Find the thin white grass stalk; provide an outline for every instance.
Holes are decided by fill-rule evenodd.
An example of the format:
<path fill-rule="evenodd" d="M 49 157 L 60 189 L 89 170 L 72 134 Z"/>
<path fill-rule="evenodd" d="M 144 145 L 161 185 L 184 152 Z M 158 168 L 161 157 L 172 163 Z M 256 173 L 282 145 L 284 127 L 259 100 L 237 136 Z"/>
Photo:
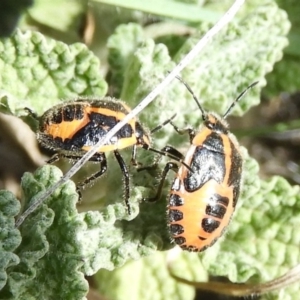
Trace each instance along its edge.
<path fill-rule="evenodd" d="M 73 166 L 57 183 L 52 186 L 35 201 L 17 220 L 15 226 L 19 227 L 27 217 L 30 214 L 38 208 L 56 189 L 68 180 L 92 157 L 102 145 L 108 142 L 126 123 L 137 115 L 157 97 L 169 84 L 202 50 L 215 35 L 231 21 L 244 3 L 244 0 L 236 0 L 229 10 L 222 17 L 199 41 L 195 46 L 152 92 L 151 92 L 120 122 L 108 132 L 106 136 L 102 139 L 78 161 Z"/>

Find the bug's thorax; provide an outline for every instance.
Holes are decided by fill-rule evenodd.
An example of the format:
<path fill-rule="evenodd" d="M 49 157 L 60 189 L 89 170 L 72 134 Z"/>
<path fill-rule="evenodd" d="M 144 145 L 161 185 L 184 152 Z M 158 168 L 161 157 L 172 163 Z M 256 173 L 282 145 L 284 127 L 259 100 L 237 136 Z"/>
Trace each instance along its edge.
<path fill-rule="evenodd" d="M 204 120 L 194 138 L 192 142 L 192 145 L 203 145 L 203 144 L 208 137 L 215 137 L 215 139 L 219 138 L 224 139 L 228 139 L 230 134 L 229 131 L 227 122 L 222 118 L 218 115 L 214 113 L 209 113 L 204 116 Z"/>

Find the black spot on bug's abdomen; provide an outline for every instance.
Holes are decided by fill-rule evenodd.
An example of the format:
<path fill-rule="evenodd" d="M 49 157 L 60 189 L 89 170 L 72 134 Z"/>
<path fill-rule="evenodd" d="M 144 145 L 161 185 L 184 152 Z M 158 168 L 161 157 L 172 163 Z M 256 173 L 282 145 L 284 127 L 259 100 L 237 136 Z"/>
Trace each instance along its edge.
<path fill-rule="evenodd" d="M 186 243 L 186 239 L 184 237 L 180 236 L 181 237 L 175 237 L 174 240 L 176 244 L 180 246 L 181 245 L 182 245 Z"/>
<path fill-rule="evenodd" d="M 70 122 L 74 120 L 75 119 L 80 120 L 83 118 L 84 114 L 82 106 L 76 105 L 70 105 L 63 107 L 63 120 L 67 122 Z"/>
<path fill-rule="evenodd" d="M 60 108 L 60 110 L 55 111 L 51 117 L 51 123 L 55 124 L 59 124 L 62 123 L 63 119 L 63 112 Z M 50 124 L 50 120 L 48 120 L 47 123 Z"/>
<path fill-rule="evenodd" d="M 169 222 L 175 222 L 179 221 L 183 219 L 183 213 L 181 211 L 174 209 L 170 209 L 169 212 Z"/>
<path fill-rule="evenodd" d="M 183 233 L 184 231 L 184 229 L 182 225 L 178 224 L 171 224 L 170 227 L 170 231 L 172 235 L 178 235 Z"/>
<path fill-rule="evenodd" d="M 218 194 L 213 194 L 209 199 L 209 203 L 206 207 L 206 211 L 205 211 L 208 216 L 214 217 L 220 219 L 220 220 L 224 218 L 224 216 L 226 213 L 229 202 L 229 199 Z"/>
<path fill-rule="evenodd" d="M 220 222 L 212 218 L 203 218 L 201 224 L 203 230 L 208 233 L 212 233 L 220 226 Z"/>
<path fill-rule="evenodd" d="M 184 199 L 178 195 L 176 194 L 171 194 L 169 199 L 169 203 L 170 207 L 182 206 L 184 203 Z"/>
<path fill-rule="evenodd" d="M 226 212 L 226 208 L 222 206 L 216 205 L 207 205 L 206 207 L 206 211 L 205 211 L 208 216 L 216 217 L 217 218 L 222 219 L 224 216 Z"/>
<path fill-rule="evenodd" d="M 70 104 L 72 105 L 68 105 L 64 106 L 57 110 L 55 110 L 51 116 L 51 123 L 55 124 L 59 124 L 63 122 L 63 121 L 67 122 L 71 122 L 74 120 L 80 120 L 84 118 L 84 107 L 83 107 L 80 105 Z"/>

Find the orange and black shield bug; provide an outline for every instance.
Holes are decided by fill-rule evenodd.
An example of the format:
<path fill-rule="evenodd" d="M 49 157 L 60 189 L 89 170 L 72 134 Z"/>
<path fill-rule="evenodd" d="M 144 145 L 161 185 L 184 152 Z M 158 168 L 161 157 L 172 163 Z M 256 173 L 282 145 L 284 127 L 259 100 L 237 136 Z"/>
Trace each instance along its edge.
<path fill-rule="evenodd" d="M 239 95 L 222 117 L 214 113 L 208 113 L 204 111 L 192 89 L 180 78 L 194 98 L 201 112 L 203 123 L 198 132 L 191 128 L 179 129 L 171 123 L 179 134 L 188 133 L 191 144 L 185 156 L 169 145 L 161 150 L 165 155 L 171 157 L 182 164 L 171 162 L 167 163 L 163 171 L 160 183 L 155 197 L 147 199 L 150 201 L 155 201 L 160 198 L 165 179 L 170 170 L 176 171 L 176 175 L 170 190 L 168 210 L 168 223 L 172 239 L 183 249 L 191 251 L 202 251 L 213 244 L 222 234 L 230 222 L 233 213 L 239 196 L 241 183 L 243 160 L 236 138 L 229 132 L 228 125 L 225 120 L 231 110 L 247 91 L 258 83 L 255 82 Z"/>
<path fill-rule="evenodd" d="M 131 110 L 124 102 L 107 97 L 102 99 L 78 99 L 74 101 L 68 101 L 53 107 L 46 111 L 41 117 L 37 117 L 31 110 L 27 108 L 31 116 L 39 120 L 39 129 L 37 134 L 38 140 L 42 147 L 48 148 L 55 153 L 47 163 L 52 163 L 62 158 L 66 158 L 74 160 L 78 160 L 111 130 L 118 122 L 122 121 Z M 132 119 L 104 145 L 100 147 L 96 153 L 91 157 L 90 161 L 96 162 L 100 163 L 100 170 L 77 185 L 77 191 L 81 197 L 80 190 L 85 186 L 103 175 L 107 169 L 106 152 L 113 152 L 118 162 L 124 177 L 125 189 L 125 202 L 130 215 L 131 209 L 129 203 L 130 190 L 128 169 L 119 151 L 120 150 L 129 147 L 133 148 L 131 162 L 133 165 L 137 165 L 136 158 L 136 150 L 138 146 L 148 150 L 161 153 L 150 147 L 150 134 L 159 129 L 164 125 L 170 122 L 174 116 L 150 132 L 146 131 L 139 122 L 137 118 Z"/>

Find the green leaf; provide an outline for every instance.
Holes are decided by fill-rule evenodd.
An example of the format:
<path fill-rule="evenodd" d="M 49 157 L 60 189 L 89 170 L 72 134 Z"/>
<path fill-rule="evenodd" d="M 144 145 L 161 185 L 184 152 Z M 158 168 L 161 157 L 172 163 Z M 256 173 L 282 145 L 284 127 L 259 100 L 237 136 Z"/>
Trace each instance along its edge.
<path fill-rule="evenodd" d="M 48 200 L 46 205 L 45 203 L 38 209 L 21 225 L 20 230 L 22 237 L 22 243 L 15 252 L 18 256 L 20 260 L 19 264 L 9 269 L 8 276 L 8 282 L 4 289 L 0 292 L 0 298 L 6 299 L 82 299 L 87 292 L 88 287 L 83 275 L 79 270 L 83 263 L 80 254 L 81 245 L 77 243 L 76 231 L 84 225 L 78 219 L 78 214 L 76 208 L 77 197 L 74 184 L 70 182 L 60 187 Z M 32 202 L 52 183 L 58 181 L 62 174 L 60 170 L 54 167 L 46 166 L 37 171 L 34 176 L 28 173 L 23 176 L 22 183 L 24 194 L 26 207 Z M 43 288 L 36 287 L 43 283 Z"/>
<path fill-rule="evenodd" d="M 149 93 L 154 86 L 158 84 L 160 80 L 164 77 L 168 70 L 170 70 L 176 65 L 171 60 L 166 47 L 162 44 L 155 45 L 154 41 L 151 39 L 146 39 L 145 33 L 140 25 L 131 23 L 126 25 L 120 25 L 108 41 L 109 53 L 109 60 L 111 64 L 113 73 L 118 79 L 118 85 L 122 86 L 121 99 L 126 101 L 133 106 L 138 104 L 141 99 Z M 118 75 L 118 70 L 122 70 L 123 76 Z"/>
<path fill-rule="evenodd" d="M 196 95 L 200 97 L 205 108 L 223 114 L 232 101 L 249 85 L 255 81 L 259 81 L 260 86 L 265 85 L 265 77 L 272 69 L 274 64 L 282 58 L 283 52 L 283 48 L 287 46 L 288 41 L 286 37 L 289 30 L 290 26 L 286 13 L 278 8 L 274 3 L 259 6 L 238 22 L 231 22 L 193 61 L 182 73 L 183 78 L 189 83 Z M 234 110 L 235 114 L 241 115 L 252 106 L 258 104 L 259 98 L 259 89 L 255 88 L 249 94 L 246 101 L 240 101 Z M 186 43 L 180 50 L 175 60 L 178 61 L 193 47 L 198 40 L 208 29 L 208 24 L 202 24 L 197 35 L 188 39 Z M 184 118 L 192 119 L 200 117 L 190 114 Z"/>
<path fill-rule="evenodd" d="M 294 93 L 298 91 L 300 83 L 300 75 L 299 71 L 300 67 L 299 61 L 299 57 L 294 56 L 285 54 L 284 59 L 277 64 L 274 70 L 274 72 L 270 73 L 267 77 L 268 85 L 264 91 L 265 94 L 270 97 L 275 96 L 282 92 Z"/>
<path fill-rule="evenodd" d="M 153 255 L 139 260 L 140 261 L 129 262 L 124 266 L 112 272 L 102 270 L 97 273 L 96 277 L 98 288 L 101 293 L 102 294 L 110 299 L 119 300 L 128 299 L 137 300 L 141 299 L 146 300 L 175 300 L 186 299 L 184 300 L 194 299 L 196 290 L 186 285 L 179 284 L 169 276 L 169 273 L 167 267 L 168 253 L 157 252 Z M 190 273 L 190 267 L 193 266 L 199 268 L 196 276 L 198 279 L 207 280 L 207 275 L 203 268 L 196 254 L 185 253 L 181 255 L 182 259 L 181 260 L 182 264 L 178 268 L 184 269 L 186 274 Z"/>
<path fill-rule="evenodd" d="M 19 213 L 20 207 L 20 202 L 14 197 L 12 193 L 4 191 L 0 191 L 0 246 L 0 279 L 0 291 L 6 283 L 7 279 L 7 269 L 12 267 L 20 263 L 18 256 L 14 252 L 21 242 L 21 237 L 20 233 L 14 226 L 15 221 L 14 217 Z"/>
<path fill-rule="evenodd" d="M 300 25 L 299 21 L 300 5 L 299 1 L 293 0 L 285 1 L 277 0 L 278 5 L 287 12 L 290 22 L 291 20 L 292 27 L 290 32 L 288 36 L 289 42 L 289 46 L 285 50 L 285 54 L 282 60 L 275 66 L 274 71 L 267 76 L 268 84 L 264 91 L 265 94 L 270 97 L 275 96 L 282 92 L 294 93 L 298 91 L 300 82 L 299 81 L 300 76 L 299 69 L 299 50 L 300 42 L 299 25 Z"/>
<path fill-rule="evenodd" d="M 133 9 L 145 12 L 145 13 L 152 14 L 165 17 L 166 18 L 173 18 L 178 20 L 182 20 L 190 22 L 199 22 L 203 20 L 215 22 L 221 17 L 221 14 L 216 13 L 215 11 L 211 11 L 205 8 L 201 8 L 198 6 L 185 3 L 180 3 L 180 1 L 150 0 L 146 2 L 142 2 L 138 0 L 128 0 L 125 2 L 121 0 L 95 0 L 95 2 L 104 3 L 112 5 L 119 6 L 125 8 Z M 169 8 L 166 10 L 166 6 Z"/>
<path fill-rule="evenodd" d="M 168 49 L 162 44 L 155 45 L 154 41 L 151 39 L 147 39 L 133 54 L 125 70 L 125 79 L 122 91 L 121 98 L 135 105 L 153 89 L 162 79 L 175 65 L 172 61 L 168 53 Z"/>
<path fill-rule="evenodd" d="M 69 46 L 63 43 L 51 39 L 47 39 L 39 33 L 27 31 L 25 34 L 18 31 L 11 38 L 0 40 L 0 88 L 1 110 L 19 115 L 24 115 L 24 107 L 28 107 L 32 108 L 39 114 L 57 103 L 62 99 L 70 100 L 76 98 L 80 95 L 95 95 L 102 96 L 105 94 L 107 87 L 99 72 L 99 61 L 85 45 L 78 43 Z"/>
<path fill-rule="evenodd" d="M 21 245 L 11 254 L 16 262 L 11 262 L 6 285 L 0 293 L 0 299 L 20 299 L 21 295 L 26 299 L 71 299 L 81 299 L 86 295 L 88 287 L 83 275 L 92 275 L 101 268 L 111 270 L 122 265 L 130 259 L 136 259 L 154 252 L 155 246 L 140 235 L 139 230 L 135 230 L 120 223 L 120 219 L 129 218 L 123 204 L 114 203 L 110 205 L 100 213 L 96 211 L 78 214 L 76 206 L 78 197 L 75 191 L 75 186 L 73 182 L 69 182 L 62 186 L 40 207 L 26 219 L 20 228 L 22 239 Z M 22 182 L 24 194 L 24 210 L 41 195 L 44 191 L 61 178 L 62 174 L 58 168 L 47 165 L 37 170 L 34 175 L 28 173 L 24 175 Z M 132 204 L 133 214 L 131 218 L 138 213 L 137 205 Z M 42 282 L 43 289 L 34 288 Z M 14 219 L 9 224 L 14 230 Z M 9 206 L 4 209 L 9 210 Z"/>
<path fill-rule="evenodd" d="M 108 62 L 110 63 L 111 80 L 111 84 L 115 87 L 115 94 L 120 96 L 121 88 L 123 84 L 124 78 L 124 74 L 126 67 L 128 64 L 128 60 L 139 44 L 145 39 L 143 30 L 141 26 L 135 23 L 131 23 L 127 25 L 123 24 L 117 27 L 114 34 L 109 37 L 108 41 L 107 46 L 109 50 Z"/>

